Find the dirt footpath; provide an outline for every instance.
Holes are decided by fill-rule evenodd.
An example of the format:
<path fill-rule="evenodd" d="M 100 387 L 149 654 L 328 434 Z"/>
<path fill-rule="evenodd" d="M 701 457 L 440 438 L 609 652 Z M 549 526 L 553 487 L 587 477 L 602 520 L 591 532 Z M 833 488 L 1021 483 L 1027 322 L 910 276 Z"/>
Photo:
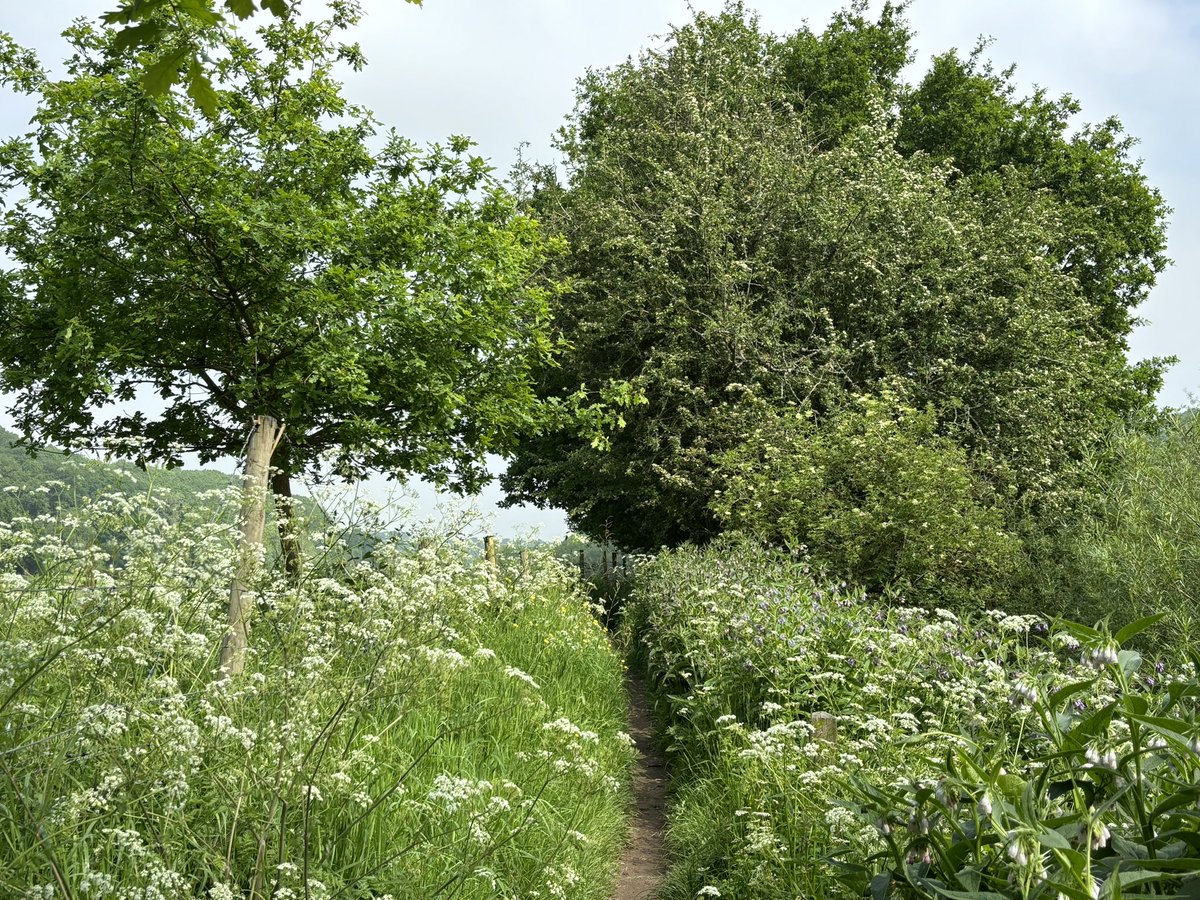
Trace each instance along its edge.
<path fill-rule="evenodd" d="M 663 839 L 666 821 L 665 816 L 667 782 L 664 758 L 657 744 L 647 701 L 644 682 L 639 677 L 630 672 L 626 678 L 631 710 L 630 734 L 634 740 L 638 755 L 633 781 L 635 807 L 628 843 L 621 860 L 615 900 L 651 900 L 663 879 L 667 865 Z"/>

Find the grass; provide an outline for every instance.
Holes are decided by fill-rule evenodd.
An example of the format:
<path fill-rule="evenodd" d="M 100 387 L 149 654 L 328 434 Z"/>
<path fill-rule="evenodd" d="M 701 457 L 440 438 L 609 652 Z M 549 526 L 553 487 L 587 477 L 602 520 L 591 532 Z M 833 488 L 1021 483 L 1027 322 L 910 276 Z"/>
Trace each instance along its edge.
<path fill-rule="evenodd" d="M 624 827 L 630 758 L 620 666 L 577 583 L 550 557 L 534 555 L 529 575 L 492 573 L 463 547 L 433 542 L 418 550 L 380 542 L 365 559 L 351 559 L 331 536 L 298 585 L 264 571 L 257 585 L 249 664 L 244 678 L 214 679 L 235 539 L 213 507 L 167 518 L 152 497 L 111 496 L 35 519 L 17 518 L 0 532 L 0 895 L 137 898 L 604 897 L 609 894 Z"/>

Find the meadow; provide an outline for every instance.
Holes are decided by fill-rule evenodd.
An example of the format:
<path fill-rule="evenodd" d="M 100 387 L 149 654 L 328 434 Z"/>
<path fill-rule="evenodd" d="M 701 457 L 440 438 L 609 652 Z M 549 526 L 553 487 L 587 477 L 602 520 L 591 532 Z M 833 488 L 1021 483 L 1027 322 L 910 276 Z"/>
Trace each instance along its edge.
<path fill-rule="evenodd" d="M 34 517 L 16 516 L 0 528 L 0 896 L 35 898 L 243 898 L 606 897 L 624 831 L 631 750 L 624 729 L 623 670 L 576 579 L 548 555 L 534 555 L 528 572 L 489 569 L 469 548 L 434 534 L 419 542 L 376 540 L 368 553 L 347 553 L 340 534 L 317 535 L 317 549 L 296 583 L 263 564 L 253 584 L 256 609 L 246 673 L 223 679 L 215 673 L 238 537 L 225 511 L 238 493 L 217 491 L 180 510 L 150 493 L 104 495 Z"/>

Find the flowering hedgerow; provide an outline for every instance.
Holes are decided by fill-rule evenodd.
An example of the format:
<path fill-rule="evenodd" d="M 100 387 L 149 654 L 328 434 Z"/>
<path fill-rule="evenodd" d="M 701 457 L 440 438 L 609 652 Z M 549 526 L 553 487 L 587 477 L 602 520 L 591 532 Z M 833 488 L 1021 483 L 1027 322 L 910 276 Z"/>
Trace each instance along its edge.
<path fill-rule="evenodd" d="M 1183 791 L 1181 805 L 1195 809 L 1198 777 L 1194 750 L 1183 751 L 1197 734 L 1194 681 L 1147 664 L 1104 632 L 994 612 L 974 620 L 865 598 L 859 591 L 815 578 L 802 561 L 745 544 L 721 543 L 706 550 L 680 549 L 641 567 L 628 614 L 639 634 L 650 672 L 661 685 L 677 786 L 670 837 L 676 863 L 665 897 L 721 896 L 742 898 L 899 896 L 1084 897 L 1122 871 L 1167 872 L 1143 861 L 1161 852 L 1174 855 L 1173 879 L 1200 872 L 1174 828 L 1200 847 L 1195 815 L 1148 821 L 1151 810 Z"/>
<path fill-rule="evenodd" d="M 254 586 L 255 615 L 245 675 L 228 681 L 215 677 L 237 537 L 216 514 L 172 520 L 154 497 L 109 496 L 46 517 L 0 523 L 0 894 L 7 897 L 164 898 L 605 897 L 621 834 L 630 752 L 625 737 L 621 667 L 571 578 L 551 559 L 536 559 L 529 573 L 513 580 L 493 573 L 462 550 L 434 541 L 420 551 L 380 542 L 365 560 L 340 553 L 333 538 L 297 585 L 264 571 Z"/>

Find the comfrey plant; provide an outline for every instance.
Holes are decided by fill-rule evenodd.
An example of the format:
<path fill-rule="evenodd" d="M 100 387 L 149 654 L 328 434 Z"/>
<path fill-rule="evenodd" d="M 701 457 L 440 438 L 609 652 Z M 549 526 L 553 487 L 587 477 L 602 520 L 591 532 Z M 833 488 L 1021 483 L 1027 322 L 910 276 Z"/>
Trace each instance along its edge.
<path fill-rule="evenodd" d="M 895 875 L 873 883 L 877 891 L 932 896 L 940 889 L 928 881 L 915 887 L 906 876 L 941 879 L 933 837 L 948 821 L 936 804 L 955 810 L 955 822 L 986 809 L 1001 826 L 990 839 L 996 866 L 1030 862 L 1042 833 L 1004 817 L 1018 808 L 1024 783 L 1038 785 L 1042 770 L 1028 762 L 1044 754 L 1055 759 L 1045 790 L 1056 805 L 1073 802 L 1064 783 L 1074 777 L 1097 840 L 1110 830 L 1101 856 L 1126 839 L 1154 848 L 1110 806 L 1093 781 L 1130 800 L 1140 777 L 1173 777 L 1189 789 L 1190 768 L 1151 769 L 1149 742 L 1165 741 L 1185 767 L 1192 726 L 1174 726 L 1188 739 L 1182 744 L 1137 723 L 1140 757 L 1129 748 L 1132 716 L 1191 721 L 1191 696 L 1169 676 L 1120 647 L 1134 631 L 1107 637 L 1105 631 L 1065 625 L 1055 632 L 1035 617 L 993 613 L 973 618 L 878 601 L 813 575 L 803 560 L 749 545 L 718 544 L 706 550 L 680 549 L 642 568 L 631 603 L 650 670 L 664 685 L 660 702 L 671 734 L 678 790 L 671 839 L 679 860 L 665 897 L 694 897 L 702 887 L 740 898 L 861 897 L 884 870 Z M 940 882 L 944 891 L 1005 891 L 985 878 L 976 886 L 950 879 Z M 1080 740 L 1071 755 L 1055 741 Z"/>
<path fill-rule="evenodd" d="M 885 786 L 864 777 L 847 782 L 852 799 L 845 807 L 876 824 L 885 848 L 864 863 L 842 856 L 845 883 L 874 896 L 940 896 L 958 898 L 1088 898 L 1147 896 L 1190 896 L 1200 882 L 1200 724 L 1196 703 L 1200 688 L 1196 676 L 1169 675 L 1161 664 L 1149 672 L 1140 654 L 1121 646 L 1161 618 L 1160 614 L 1134 622 L 1115 634 L 1070 623 L 1062 624 L 1052 640 L 1076 655 L 1076 662 L 1050 678 L 1025 674 L 1014 680 L 1013 702 L 1021 709 L 1025 727 L 1017 736 L 985 730 L 945 757 L 935 776 Z M 1193 669 L 1200 673 L 1200 657 L 1192 658 Z"/>
<path fill-rule="evenodd" d="M 0 871 L 0 896 L 229 900 L 236 898 L 602 897 L 622 833 L 628 762 L 620 665 L 569 574 L 547 557 L 517 579 L 495 574 L 462 549 L 437 541 L 420 549 L 380 540 L 367 558 L 338 550 L 332 536 L 296 585 L 266 569 L 254 585 L 257 612 L 244 676 L 215 679 L 235 534 L 199 509 L 178 520 L 153 498 L 111 497 L 48 516 L 0 525 Z"/>

